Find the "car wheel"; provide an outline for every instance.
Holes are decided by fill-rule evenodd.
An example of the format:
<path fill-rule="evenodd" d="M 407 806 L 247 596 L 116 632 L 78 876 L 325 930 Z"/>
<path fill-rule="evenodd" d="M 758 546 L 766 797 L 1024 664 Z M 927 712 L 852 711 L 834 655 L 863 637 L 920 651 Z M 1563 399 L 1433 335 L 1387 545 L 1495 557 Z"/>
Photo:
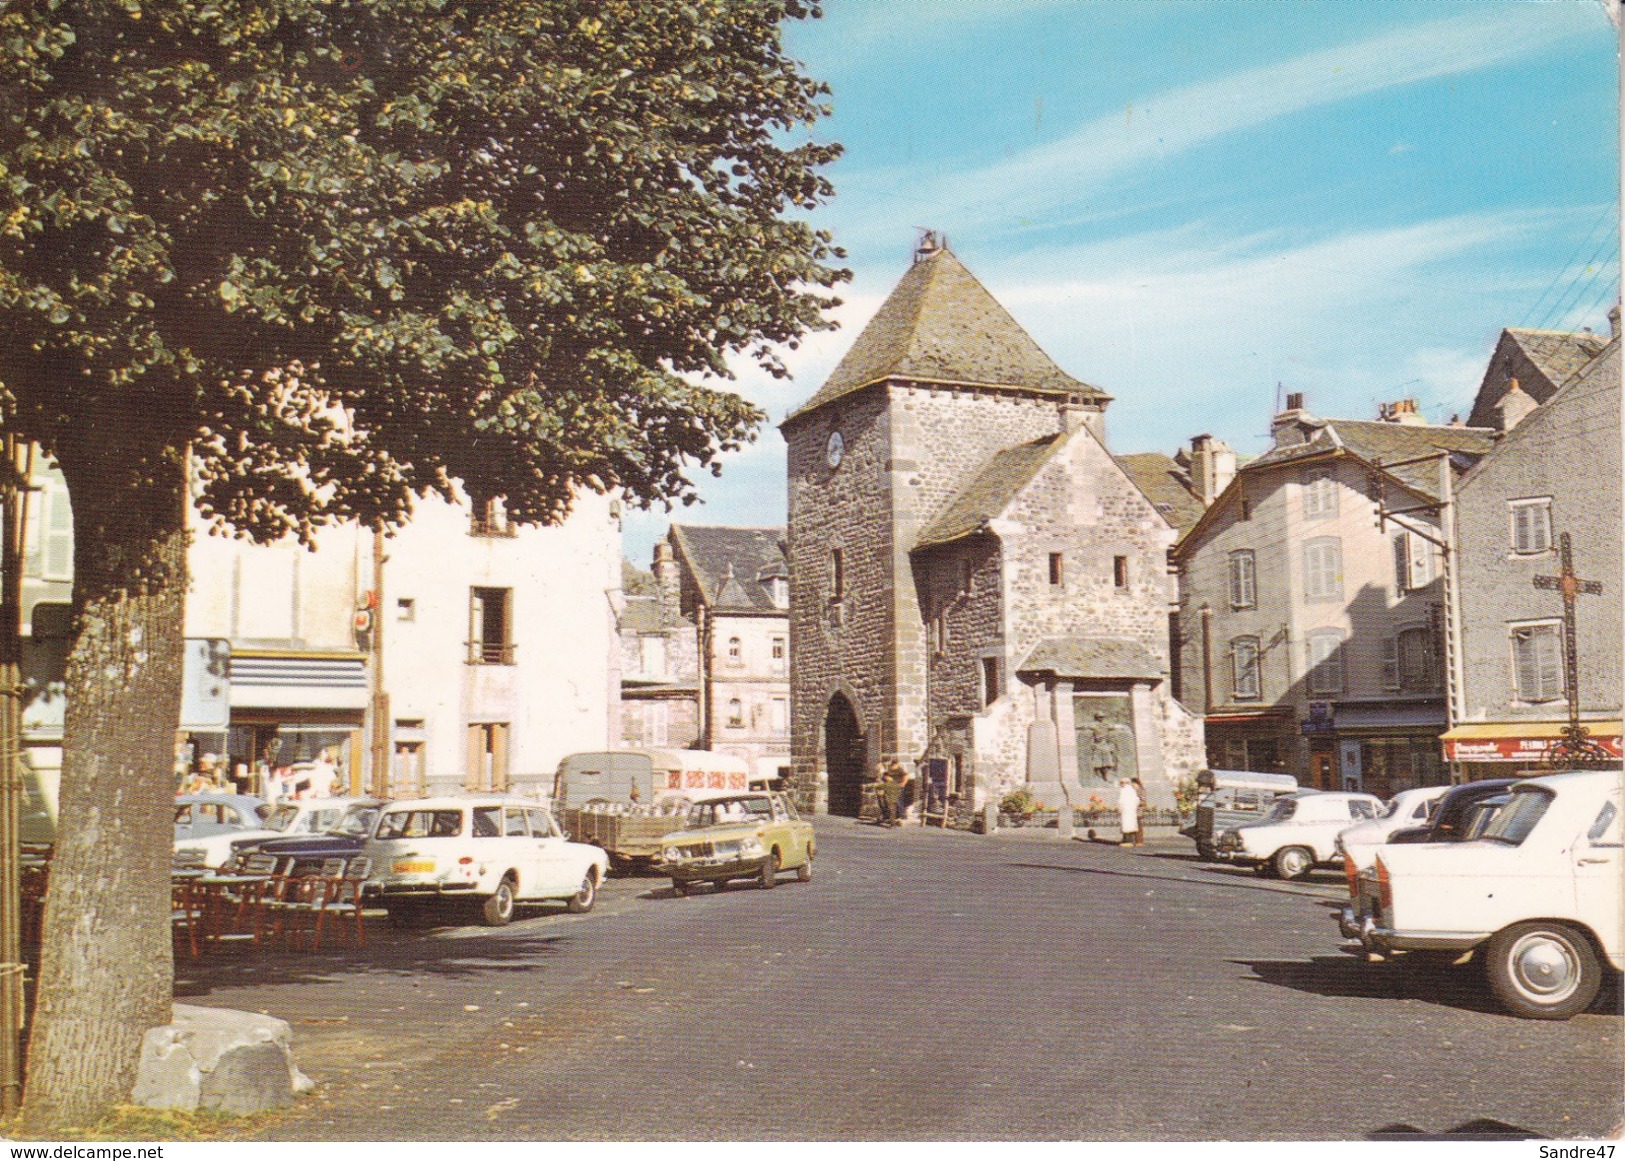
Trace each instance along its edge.
<path fill-rule="evenodd" d="M 810 844 L 807 849 L 805 861 L 797 869 L 797 877 L 799 882 L 809 882 L 812 877 L 812 864 L 815 853 L 814 847 Z"/>
<path fill-rule="evenodd" d="M 1516 1016 L 1537 1019 L 1567 1019 L 1587 1008 L 1599 990 L 1602 974 L 1598 959 L 1587 937 L 1564 924 L 1541 921 L 1531 921 L 1512 925 L 1493 936 L 1487 946 L 1486 961 L 1490 985 L 1498 1000 Z"/>
<path fill-rule="evenodd" d="M 481 920 L 487 926 L 498 927 L 507 925 L 513 917 L 515 898 L 514 891 L 515 883 L 511 877 L 505 877 L 498 884 L 494 892 L 484 900 L 481 909 Z"/>
<path fill-rule="evenodd" d="M 685 897 L 689 894 L 690 886 L 686 881 L 676 879 L 672 879 L 672 888 L 674 895 L 681 897 Z"/>
<path fill-rule="evenodd" d="M 1283 880 L 1295 880 L 1301 878 L 1309 872 L 1314 861 L 1312 852 L 1306 848 L 1297 846 L 1282 848 L 1272 857 L 1271 864 L 1274 873 Z"/>
<path fill-rule="evenodd" d="M 774 848 L 769 853 L 761 868 L 759 879 L 760 886 L 764 889 L 772 889 L 775 885 L 781 862 L 778 850 Z"/>
<path fill-rule="evenodd" d="M 572 913 L 585 913 L 591 911 L 595 903 L 596 895 L 596 877 L 590 869 L 586 874 L 581 885 L 576 894 L 570 897 L 567 904 L 567 910 Z"/>

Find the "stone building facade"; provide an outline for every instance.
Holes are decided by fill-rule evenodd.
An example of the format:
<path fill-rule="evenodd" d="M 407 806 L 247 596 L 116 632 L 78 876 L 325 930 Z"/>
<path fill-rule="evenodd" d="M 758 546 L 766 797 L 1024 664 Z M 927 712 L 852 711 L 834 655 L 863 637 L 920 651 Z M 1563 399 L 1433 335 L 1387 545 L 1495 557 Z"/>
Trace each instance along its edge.
<path fill-rule="evenodd" d="M 678 579 L 680 611 L 695 626 L 699 684 L 699 748 L 742 757 L 750 763 L 753 771 L 775 779 L 789 776 L 789 706 L 790 702 L 789 581 L 782 528 L 728 527 L 673 524 L 667 538 Z"/>
<path fill-rule="evenodd" d="M 697 748 L 700 740 L 700 672 L 697 629 L 692 618 L 681 613 L 680 583 L 669 543 L 662 541 L 656 544 L 650 572 L 623 561 L 623 587 L 619 623 L 621 659 L 621 745 L 630 748 Z"/>
<path fill-rule="evenodd" d="M 1453 481 L 1492 447 L 1493 431 L 1426 424 L 1408 400 L 1386 407 L 1381 422 L 1315 418 L 1295 394 L 1272 424 L 1274 448 L 1243 466 L 1182 542 L 1175 554 L 1182 575 L 1179 627 L 1182 698 L 1206 717 L 1208 761 L 1213 768 L 1287 772 L 1320 789 L 1356 789 L 1386 795 L 1403 788 L 1446 781 L 1438 739 L 1447 727 L 1445 668 L 1446 593 L 1443 564 L 1442 471 Z"/>
<path fill-rule="evenodd" d="M 927 246 L 821 389 L 782 425 L 788 446 L 792 752 L 796 784 L 806 800 L 834 813 L 857 814 L 862 784 L 880 761 L 895 758 L 921 773 L 936 792 L 977 806 L 1023 785 L 1056 802 L 1085 795 L 1077 776 L 1076 705 L 1085 694 L 1111 698 L 1118 751 L 1138 758 L 1141 776 L 1159 804 L 1171 800 L 1171 782 L 1200 764 L 1199 728 L 1168 695 L 1167 613 L 1174 596 L 1165 561 L 1174 528 L 1104 450 L 1104 411 L 1111 397 L 1061 371 L 947 249 Z"/>
<path fill-rule="evenodd" d="M 1621 714 L 1621 345 L 1617 333 L 1612 342 L 1557 382 L 1537 408 L 1514 411 L 1520 415 L 1493 450 L 1461 481 L 1456 508 L 1463 630 L 1457 662 L 1462 682 L 1459 710 L 1446 740 L 1447 754 L 1465 777 L 1502 776 L 1538 766 L 1568 720 L 1568 693 L 1563 661 L 1563 600 L 1560 592 L 1535 586 L 1535 577 L 1556 577 L 1561 570 L 1560 537 L 1570 535 L 1573 569 L 1583 579 L 1602 583 L 1601 594 L 1579 593 L 1575 612 L 1579 715 L 1590 735 L 1616 756 L 1620 754 Z M 1480 401 L 1487 414 L 1494 414 L 1496 386 L 1505 394 L 1522 389 L 1488 380 Z"/>

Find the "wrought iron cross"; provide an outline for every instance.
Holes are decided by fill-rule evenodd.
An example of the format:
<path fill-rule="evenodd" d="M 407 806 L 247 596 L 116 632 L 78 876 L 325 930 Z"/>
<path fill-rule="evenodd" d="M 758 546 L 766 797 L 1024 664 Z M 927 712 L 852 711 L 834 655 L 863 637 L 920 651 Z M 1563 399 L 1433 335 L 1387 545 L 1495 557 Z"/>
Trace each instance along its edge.
<path fill-rule="evenodd" d="M 1582 580 L 1573 568 L 1571 540 L 1567 532 L 1559 537 L 1560 571 L 1557 576 L 1535 576 L 1532 584 L 1539 589 L 1560 591 L 1564 605 L 1563 622 L 1564 666 L 1568 711 L 1568 723 L 1562 739 L 1550 752 L 1549 760 L 1555 764 L 1580 761 L 1611 761 L 1612 757 L 1604 748 L 1589 738 L 1588 733 L 1581 725 L 1579 715 L 1578 654 L 1576 624 L 1576 603 L 1579 595 L 1601 595 L 1604 587 L 1600 581 Z"/>

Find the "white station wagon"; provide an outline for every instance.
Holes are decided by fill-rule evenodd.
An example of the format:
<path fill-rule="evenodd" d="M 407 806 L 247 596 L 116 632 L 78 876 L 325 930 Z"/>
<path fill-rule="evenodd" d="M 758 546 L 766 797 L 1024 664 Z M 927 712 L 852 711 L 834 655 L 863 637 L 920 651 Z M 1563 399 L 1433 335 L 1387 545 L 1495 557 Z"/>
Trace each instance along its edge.
<path fill-rule="evenodd" d="M 465 899 L 477 904 L 482 922 L 493 927 L 509 923 L 517 902 L 563 901 L 571 912 L 587 912 L 594 905 L 597 888 L 607 873 L 607 856 L 603 849 L 567 840 L 548 810 L 533 800 L 502 796 L 469 796 L 400 801 L 386 807 L 365 850 L 374 867 L 370 883 L 392 916 L 406 915 L 436 900 Z"/>
<path fill-rule="evenodd" d="M 1377 818 L 1383 811 L 1383 803 L 1371 794 L 1304 790 L 1278 797 L 1262 820 L 1227 830 L 1217 839 L 1217 854 L 1220 860 L 1252 865 L 1257 873 L 1291 880 L 1303 877 L 1314 867 L 1331 865 L 1337 857 L 1336 842 L 1338 834 L 1359 822 Z"/>

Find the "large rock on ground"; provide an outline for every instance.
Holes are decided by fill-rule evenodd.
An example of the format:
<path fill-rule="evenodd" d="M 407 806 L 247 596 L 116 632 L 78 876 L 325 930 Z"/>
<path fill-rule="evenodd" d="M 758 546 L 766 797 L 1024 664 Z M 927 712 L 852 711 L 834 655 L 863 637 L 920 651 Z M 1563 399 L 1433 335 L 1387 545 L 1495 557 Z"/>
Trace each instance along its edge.
<path fill-rule="evenodd" d="M 284 1020 L 248 1012 L 174 1004 L 172 1023 L 148 1030 L 143 1041 L 142 1057 L 131 1103 L 148 1107 L 247 1113 L 283 1106 L 313 1085 L 293 1064 L 290 1026 Z"/>

